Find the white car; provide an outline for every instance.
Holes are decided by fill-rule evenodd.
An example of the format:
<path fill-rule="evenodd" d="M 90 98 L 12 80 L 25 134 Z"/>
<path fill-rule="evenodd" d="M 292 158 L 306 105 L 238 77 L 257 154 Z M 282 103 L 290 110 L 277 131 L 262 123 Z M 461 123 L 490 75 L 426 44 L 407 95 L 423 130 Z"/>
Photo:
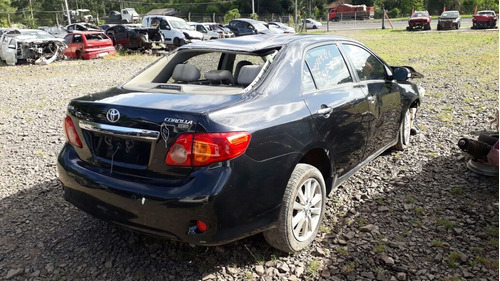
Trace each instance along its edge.
<path fill-rule="evenodd" d="M 165 44 L 169 45 L 173 45 L 177 47 L 191 42 L 203 40 L 203 34 L 199 32 L 192 29 L 185 20 L 177 17 L 157 15 L 148 15 L 143 17 L 142 25 L 146 27 L 159 27 L 159 28 L 163 35 Z"/>
<path fill-rule="evenodd" d="M 318 29 L 322 27 L 322 24 L 319 22 L 313 19 L 308 18 L 308 19 L 305 20 L 306 24 L 306 29 Z"/>
<path fill-rule="evenodd" d="M 56 38 L 47 32 L 46 31 L 30 29 L 16 29 L 6 33 L 10 35 L 3 36 L 1 43 L 1 56 L 7 65 L 14 65 L 20 60 L 36 64 L 48 64 L 58 59 L 63 59 L 64 55 L 63 51 L 67 46 L 62 38 Z"/>
<path fill-rule="evenodd" d="M 296 33 L 295 29 L 294 28 L 287 25 L 283 23 L 277 22 L 269 22 L 268 24 L 270 29 L 272 28 L 276 28 L 284 31 L 282 32 L 284 33 Z"/>
<path fill-rule="evenodd" d="M 189 25 L 195 30 L 203 34 L 203 40 L 217 39 L 221 37 L 220 36 L 219 33 L 212 31 L 211 31 L 209 26 L 201 23 L 193 22 L 188 22 Z"/>

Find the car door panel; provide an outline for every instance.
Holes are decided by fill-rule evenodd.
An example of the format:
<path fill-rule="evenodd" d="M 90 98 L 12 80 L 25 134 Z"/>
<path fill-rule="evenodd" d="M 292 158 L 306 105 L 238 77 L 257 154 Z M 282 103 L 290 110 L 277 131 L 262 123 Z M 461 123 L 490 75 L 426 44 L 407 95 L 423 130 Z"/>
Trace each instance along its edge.
<path fill-rule="evenodd" d="M 390 78 L 392 74 L 387 66 L 373 54 L 360 46 L 352 44 L 343 44 L 343 49 L 350 61 L 359 82 L 359 86 L 367 96 L 369 103 L 369 110 L 373 118 L 370 124 L 370 131 L 367 142 L 366 157 L 372 155 L 385 147 L 396 139 L 398 133 L 401 116 L 401 99 L 398 85 Z"/>
<path fill-rule="evenodd" d="M 306 52 L 302 80 L 303 97 L 311 113 L 315 125 L 324 138 L 328 146 L 336 167 L 338 175 L 341 176 L 352 169 L 364 159 L 366 142 L 369 132 L 369 125 L 372 119 L 366 94 L 353 80 L 346 63 L 335 44 L 329 44 L 310 49 Z"/>

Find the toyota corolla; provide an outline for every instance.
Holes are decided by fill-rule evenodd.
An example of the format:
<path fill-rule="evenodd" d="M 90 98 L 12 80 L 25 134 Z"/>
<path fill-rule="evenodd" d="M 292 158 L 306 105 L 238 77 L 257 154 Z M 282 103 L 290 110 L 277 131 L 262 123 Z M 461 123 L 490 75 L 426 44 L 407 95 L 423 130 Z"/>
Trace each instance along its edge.
<path fill-rule="evenodd" d="M 72 100 L 68 106 L 64 124 L 67 140 L 58 157 L 58 174 L 63 186 L 65 199 L 84 211 L 96 217 L 140 232 L 199 245 L 219 245 L 262 232 L 270 245 L 284 252 L 296 252 L 309 245 L 316 235 L 324 215 L 327 196 L 336 197 L 331 190 L 387 149 L 403 149 L 409 144 L 417 109 L 421 101 L 422 89 L 408 80 L 422 76 L 410 67 L 390 66 L 363 44 L 345 37 L 323 36 L 252 35 L 236 38 L 199 42 L 183 46 L 161 58 L 120 87 Z"/>

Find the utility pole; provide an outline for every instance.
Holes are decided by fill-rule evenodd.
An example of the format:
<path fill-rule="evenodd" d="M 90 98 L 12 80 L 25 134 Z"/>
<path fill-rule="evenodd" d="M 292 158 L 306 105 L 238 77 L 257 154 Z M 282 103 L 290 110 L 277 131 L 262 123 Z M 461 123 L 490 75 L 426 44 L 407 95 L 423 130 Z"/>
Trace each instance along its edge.
<path fill-rule="evenodd" d="M 65 0 L 66 14 L 67 14 L 68 24 L 69 26 L 71 23 L 71 18 L 68 6 L 68 4 L 67 0 Z"/>
<path fill-rule="evenodd" d="M 252 14 L 255 14 L 255 9 L 254 0 L 252 0 Z"/>
<path fill-rule="evenodd" d="M 295 17 L 294 21 L 295 25 L 295 29 L 298 30 L 298 23 L 297 8 L 297 1 L 299 0 L 295 0 Z"/>

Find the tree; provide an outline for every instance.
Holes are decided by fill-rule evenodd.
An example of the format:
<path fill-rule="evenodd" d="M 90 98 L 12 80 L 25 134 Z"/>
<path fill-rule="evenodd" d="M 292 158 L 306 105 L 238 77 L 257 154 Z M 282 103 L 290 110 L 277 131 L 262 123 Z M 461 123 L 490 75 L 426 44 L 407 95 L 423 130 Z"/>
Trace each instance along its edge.
<path fill-rule="evenodd" d="M 229 10 L 224 16 L 224 21 L 227 22 L 228 22 L 234 19 L 242 17 L 241 16 L 238 10 L 239 9 L 231 9 L 233 10 Z"/>

